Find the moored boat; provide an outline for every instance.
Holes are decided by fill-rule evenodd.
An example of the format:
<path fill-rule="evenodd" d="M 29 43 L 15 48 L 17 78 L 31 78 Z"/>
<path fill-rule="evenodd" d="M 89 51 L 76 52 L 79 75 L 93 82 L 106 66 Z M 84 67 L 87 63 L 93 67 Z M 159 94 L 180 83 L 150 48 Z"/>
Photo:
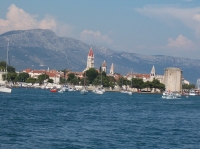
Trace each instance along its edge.
<path fill-rule="evenodd" d="M 57 89 L 56 88 L 52 88 L 51 87 L 50 92 L 57 92 Z"/>

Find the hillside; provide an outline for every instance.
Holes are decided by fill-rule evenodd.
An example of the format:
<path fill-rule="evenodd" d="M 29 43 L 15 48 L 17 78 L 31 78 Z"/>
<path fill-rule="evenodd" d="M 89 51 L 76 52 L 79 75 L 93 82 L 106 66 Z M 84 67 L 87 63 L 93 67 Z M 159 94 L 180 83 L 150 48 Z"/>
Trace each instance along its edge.
<path fill-rule="evenodd" d="M 194 83 L 195 83 L 200 74 L 200 60 L 189 59 L 185 58 L 160 55 L 141 55 L 133 53 L 121 52 L 116 52 L 112 50 L 105 47 L 100 47 L 93 45 L 89 45 L 73 38 L 61 37 L 56 36 L 55 33 L 50 30 L 34 29 L 30 30 L 11 31 L 0 35 L 0 60 L 6 60 L 6 56 L 7 40 L 8 38 L 10 43 L 9 50 L 10 64 L 20 71 L 27 68 L 36 69 L 47 69 L 48 67 L 51 69 L 71 69 L 74 71 L 82 71 L 85 67 L 86 63 L 87 55 L 91 46 L 92 46 L 94 52 L 95 58 L 95 67 L 98 69 L 105 59 L 109 71 L 112 62 L 113 64 L 114 62 L 115 72 L 120 73 L 124 75 L 131 71 L 132 68 L 134 72 L 141 73 L 150 73 L 152 66 L 154 65 L 156 69 L 157 74 L 164 75 L 164 68 L 169 67 L 178 67 L 182 69 L 184 78 Z"/>

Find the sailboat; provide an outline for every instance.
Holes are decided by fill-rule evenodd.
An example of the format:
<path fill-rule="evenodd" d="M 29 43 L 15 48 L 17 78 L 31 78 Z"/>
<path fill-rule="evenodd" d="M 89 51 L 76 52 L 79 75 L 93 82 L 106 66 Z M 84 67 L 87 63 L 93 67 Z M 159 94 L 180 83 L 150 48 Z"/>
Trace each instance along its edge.
<path fill-rule="evenodd" d="M 12 88 L 7 85 L 5 80 L 5 83 L 1 85 L 0 86 L 0 92 L 9 93 L 11 93 L 12 92 Z M 6 80 L 7 78 L 7 67 L 8 63 L 7 65 L 8 61 L 8 55 L 9 47 L 9 43 L 8 41 L 7 50 L 7 56 L 6 69 Z"/>
<path fill-rule="evenodd" d="M 87 91 L 85 86 L 86 78 L 86 70 L 85 72 L 84 83 L 84 85 L 83 89 L 79 92 L 83 95 L 86 95 L 88 91 Z"/>
<path fill-rule="evenodd" d="M 102 94 L 106 91 L 103 89 L 102 80 L 102 68 L 101 71 L 101 87 L 97 88 L 94 90 L 92 91 L 96 94 Z"/>
<path fill-rule="evenodd" d="M 124 90 L 123 85 L 123 76 L 122 78 L 122 90 L 119 92 L 124 93 L 128 93 L 126 92 L 128 91 Z"/>
<path fill-rule="evenodd" d="M 60 90 L 60 92 L 68 92 L 68 85 L 66 85 L 66 71 L 65 69 L 64 76 L 64 84 Z"/>
<path fill-rule="evenodd" d="M 129 91 L 128 89 L 127 94 L 132 95 L 132 91 L 130 89 Z M 132 87 L 132 70 L 131 72 L 131 89 Z"/>

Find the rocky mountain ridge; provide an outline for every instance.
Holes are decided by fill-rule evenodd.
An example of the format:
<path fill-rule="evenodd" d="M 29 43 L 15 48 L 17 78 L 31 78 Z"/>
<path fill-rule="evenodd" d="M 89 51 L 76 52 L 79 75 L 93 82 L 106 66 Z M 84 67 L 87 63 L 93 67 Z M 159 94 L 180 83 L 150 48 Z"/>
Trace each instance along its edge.
<path fill-rule="evenodd" d="M 164 75 L 164 68 L 169 67 L 180 67 L 183 71 L 183 75 L 185 79 L 195 83 L 200 73 L 200 60 L 191 59 L 178 57 L 167 56 L 163 55 L 142 55 L 134 53 L 122 52 L 117 52 L 112 50 L 105 47 L 100 47 L 93 45 L 89 45 L 81 41 L 72 38 L 64 37 L 60 37 L 56 36 L 54 32 L 50 30 L 36 29 L 28 30 L 10 31 L 0 35 L 0 60 L 6 60 L 6 51 L 8 40 L 9 38 L 9 53 L 10 65 L 14 66 L 18 70 L 22 70 L 27 68 L 36 69 L 47 69 L 48 67 L 51 69 L 71 69 L 75 71 L 82 71 L 86 65 L 87 55 L 91 46 L 95 56 L 95 67 L 99 68 L 104 60 L 106 61 L 108 73 L 112 63 L 114 63 L 115 72 L 125 75 L 132 70 L 136 73 L 150 73 L 152 67 L 154 64 L 157 74 Z"/>

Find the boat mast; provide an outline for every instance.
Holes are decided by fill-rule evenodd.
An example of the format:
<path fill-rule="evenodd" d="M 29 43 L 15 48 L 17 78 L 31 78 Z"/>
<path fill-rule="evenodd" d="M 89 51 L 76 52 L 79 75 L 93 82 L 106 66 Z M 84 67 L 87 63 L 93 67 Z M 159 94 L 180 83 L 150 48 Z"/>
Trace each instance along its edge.
<path fill-rule="evenodd" d="M 101 88 L 102 86 L 102 67 L 101 69 Z"/>
<path fill-rule="evenodd" d="M 131 70 L 131 89 L 132 87 L 132 68 Z"/>
<path fill-rule="evenodd" d="M 7 54 L 6 67 L 6 80 L 7 78 L 7 73 L 8 63 L 8 59 L 9 47 L 9 41 L 8 39 L 7 50 Z M 7 79 L 7 81 L 8 81 L 8 80 Z"/>

